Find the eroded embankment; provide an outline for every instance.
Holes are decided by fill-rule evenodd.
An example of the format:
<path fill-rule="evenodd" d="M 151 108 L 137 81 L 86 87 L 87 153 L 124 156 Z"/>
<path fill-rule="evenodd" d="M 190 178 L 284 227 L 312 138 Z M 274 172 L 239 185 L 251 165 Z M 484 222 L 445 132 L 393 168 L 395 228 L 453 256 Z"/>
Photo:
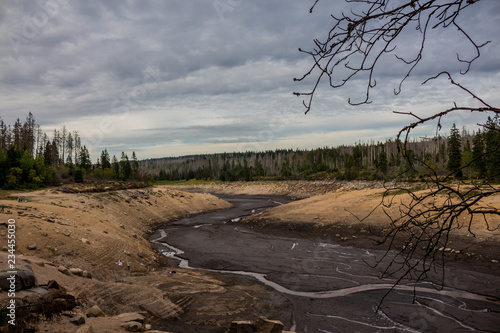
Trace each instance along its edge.
<path fill-rule="evenodd" d="M 146 310 L 155 316 L 164 318 L 177 317 L 184 311 L 179 303 L 183 299 L 172 299 L 167 294 L 156 287 L 161 278 L 157 273 L 159 265 L 158 255 L 148 239 L 148 235 L 163 223 L 194 214 L 231 207 L 229 203 L 209 194 L 190 193 L 162 188 L 148 189 L 135 189 L 94 193 L 64 193 L 55 189 L 20 193 L 27 201 L 0 200 L 0 204 L 7 206 L 4 214 L 0 214 L 1 221 L 16 220 L 16 265 L 30 264 L 34 270 L 38 285 L 46 284 L 49 280 L 55 280 L 78 299 L 81 306 L 78 311 L 85 313 L 86 309 L 97 303 L 107 315 L 130 311 Z M 57 270 L 60 265 L 70 268 L 79 268 L 89 272 L 93 279 L 70 274 L 66 275 Z M 68 317 L 61 321 L 49 323 L 50 331 L 69 331 L 74 330 L 74 325 L 68 323 Z M 0 258 L 0 269 L 7 268 L 7 252 L 3 252 Z M 0 237 L 7 240 L 7 229 L 0 228 Z M 124 330 L 119 328 L 110 328 L 109 332 L 120 332 Z M 217 285 L 218 281 L 212 279 L 209 283 Z M 124 263 L 123 267 L 118 266 L 119 259 Z M 196 276 L 196 280 L 204 280 L 203 276 Z"/>

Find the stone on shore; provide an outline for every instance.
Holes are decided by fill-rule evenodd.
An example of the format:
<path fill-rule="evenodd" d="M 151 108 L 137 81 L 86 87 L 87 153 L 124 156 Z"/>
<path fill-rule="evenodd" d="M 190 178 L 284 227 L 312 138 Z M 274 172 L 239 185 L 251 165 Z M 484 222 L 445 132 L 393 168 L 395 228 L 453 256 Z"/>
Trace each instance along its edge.
<path fill-rule="evenodd" d="M 104 317 L 106 316 L 103 311 L 98 307 L 100 306 L 94 305 L 86 312 L 87 317 Z"/>
<path fill-rule="evenodd" d="M 33 271 L 30 265 L 24 265 L 13 268 L 15 269 L 5 269 L 0 272 L 0 289 L 6 290 L 6 291 L 10 290 L 11 284 L 11 280 L 7 280 L 12 276 L 14 276 L 13 282 L 15 286 L 15 290 L 18 291 L 22 289 L 28 289 L 33 287 L 36 283 L 36 279 Z"/>

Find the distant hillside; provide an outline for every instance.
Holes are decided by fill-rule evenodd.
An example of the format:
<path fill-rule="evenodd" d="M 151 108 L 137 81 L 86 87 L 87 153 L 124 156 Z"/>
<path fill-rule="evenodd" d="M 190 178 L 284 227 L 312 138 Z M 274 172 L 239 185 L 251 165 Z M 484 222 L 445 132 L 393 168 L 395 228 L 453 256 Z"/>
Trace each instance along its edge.
<path fill-rule="evenodd" d="M 462 176 L 475 178 L 487 176 L 495 177 L 499 175 L 494 161 L 483 161 L 472 157 L 483 153 L 487 149 L 498 149 L 498 142 L 500 142 L 499 119 L 490 120 L 495 130 L 491 129 L 487 132 L 471 134 L 464 130 L 458 134 L 458 143 L 454 139 L 452 145 L 459 145 L 451 150 L 449 137 L 422 138 L 407 143 L 405 156 L 399 151 L 397 141 L 389 140 L 383 143 L 359 143 L 351 146 L 327 147 L 310 150 L 279 150 L 260 152 L 242 152 L 184 156 L 144 160 L 140 162 L 141 173 L 153 175 L 157 180 L 176 180 L 199 179 L 228 181 L 278 179 L 321 179 L 330 178 L 351 180 L 356 179 L 365 179 L 369 180 L 402 178 L 410 180 L 431 174 L 444 175 L 450 174 L 450 155 L 453 160 L 458 158 Z M 460 155 L 450 154 L 458 148 Z M 495 136 L 495 140 L 487 139 Z"/>

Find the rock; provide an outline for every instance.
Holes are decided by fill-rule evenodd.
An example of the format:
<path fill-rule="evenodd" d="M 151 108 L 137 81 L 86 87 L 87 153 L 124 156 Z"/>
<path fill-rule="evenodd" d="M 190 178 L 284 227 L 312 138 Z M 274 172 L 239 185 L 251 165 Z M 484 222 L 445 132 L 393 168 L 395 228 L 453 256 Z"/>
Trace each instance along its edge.
<path fill-rule="evenodd" d="M 233 321 L 229 329 L 226 333 L 251 333 L 255 332 L 255 328 L 252 323 L 251 321 Z"/>
<path fill-rule="evenodd" d="M 23 289 L 28 289 L 33 287 L 36 283 L 36 279 L 33 271 L 30 265 L 24 265 L 11 269 L 5 269 L 0 272 L 0 288 L 7 291 L 11 289 L 13 285 L 16 291 Z"/>
<path fill-rule="evenodd" d="M 64 235 L 68 237 L 71 235 L 71 231 L 67 229 L 66 228 L 63 232 Z"/>
<path fill-rule="evenodd" d="M 21 279 L 17 274 L 13 274 L 6 272 L 1 272 L 0 275 L 0 289 L 7 291 L 11 290 L 12 285 L 16 291 L 17 291 L 21 290 L 23 286 L 22 283 Z"/>
<path fill-rule="evenodd" d="M 58 271 L 66 275 L 70 275 L 70 274 L 69 270 L 65 267 L 61 265 L 61 266 L 58 267 Z"/>
<path fill-rule="evenodd" d="M 71 319 L 70 318 L 70 323 L 74 324 L 78 326 L 83 325 L 85 322 L 85 318 L 83 316 L 79 315 L 77 316 L 76 316 Z"/>
<path fill-rule="evenodd" d="M 79 268 L 71 268 L 70 267 L 69 272 L 74 275 L 81 276 L 83 275 L 83 270 Z"/>
<path fill-rule="evenodd" d="M 27 248 L 29 250 L 35 250 L 37 249 L 37 245 L 35 244 L 30 244 L 32 245 L 28 245 Z"/>
<path fill-rule="evenodd" d="M 494 263 L 498 263 L 498 260 L 492 259 L 491 262 Z"/>
<path fill-rule="evenodd" d="M 96 305 L 94 305 L 86 312 L 87 317 L 105 317 L 105 315 L 103 311 Z"/>
<path fill-rule="evenodd" d="M 82 243 L 86 244 L 90 244 L 90 241 L 87 239 L 83 238 L 81 239 Z"/>
<path fill-rule="evenodd" d="M 82 277 L 89 278 L 87 279 L 92 279 L 91 273 L 86 270 L 83 270 L 82 275 Z"/>
<path fill-rule="evenodd" d="M 280 321 L 275 320 L 271 320 L 265 317 L 261 316 L 256 322 L 255 324 L 256 328 L 256 332 L 263 333 L 281 333 L 283 330 L 284 326 L 282 322 Z"/>
<path fill-rule="evenodd" d="M 24 265 L 17 268 L 17 273 L 20 277 L 22 281 L 23 287 L 24 289 L 28 289 L 36 285 L 36 279 L 33 271 L 30 265 Z"/>
<path fill-rule="evenodd" d="M 74 333 L 88 333 L 95 332 L 92 326 L 88 326 L 86 325 L 81 327 Z"/>
<path fill-rule="evenodd" d="M 59 289 L 65 291 L 64 288 L 63 288 L 59 285 L 57 281 L 53 280 L 49 280 L 51 281 L 48 281 L 47 285 L 47 289 Z"/>
<path fill-rule="evenodd" d="M 120 226 L 120 228 L 125 229 L 125 227 L 122 223 Z"/>
<path fill-rule="evenodd" d="M 134 321 L 129 321 L 131 322 L 127 322 L 121 325 L 120 326 L 124 328 L 126 330 L 132 332 L 140 332 L 142 329 L 142 323 Z"/>
<path fill-rule="evenodd" d="M 77 313 L 73 311 L 65 311 L 61 312 L 61 315 L 64 316 L 72 318 L 77 316 Z"/>
<path fill-rule="evenodd" d="M 123 313 L 116 316 L 114 317 L 124 322 L 126 322 L 135 321 L 140 323 L 144 323 L 145 317 L 145 316 L 139 313 L 133 312 L 131 313 Z"/>
<path fill-rule="evenodd" d="M 64 288 L 57 289 L 53 288 L 49 288 L 51 289 L 47 289 L 47 293 L 43 295 L 37 311 L 41 312 L 48 307 L 52 309 L 58 309 L 58 311 L 71 310 L 77 305 L 75 297 L 73 295 L 67 294 Z"/>

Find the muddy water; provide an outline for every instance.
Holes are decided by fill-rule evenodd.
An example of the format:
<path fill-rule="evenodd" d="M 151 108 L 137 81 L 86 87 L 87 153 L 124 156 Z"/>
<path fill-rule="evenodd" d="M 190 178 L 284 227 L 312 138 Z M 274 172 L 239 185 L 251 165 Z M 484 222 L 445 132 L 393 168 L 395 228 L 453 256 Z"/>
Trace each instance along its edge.
<path fill-rule="evenodd" d="M 246 196 L 234 196 L 225 199 L 233 203 L 234 208 L 180 220 L 156 232 L 151 239 L 165 255 L 178 259 L 180 267 L 213 271 L 228 274 L 251 276 L 282 294 L 293 304 L 293 314 L 283 313 L 280 319 L 286 324 L 286 328 L 298 332 L 435 332 L 451 331 L 464 332 L 485 331 L 498 332 L 500 325 L 500 303 L 493 296 L 499 297 L 500 276 L 482 274 L 464 269 L 447 270 L 445 288 L 439 291 L 433 283 L 413 284 L 401 284 L 392 289 L 394 280 L 380 279 L 380 269 L 370 267 L 383 253 L 379 251 L 342 246 L 330 239 L 319 239 L 313 240 L 262 234 L 237 226 L 231 222 L 244 216 L 287 202 L 285 198 Z M 377 312 L 380 301 L 386 295 L 385 301 Z"/>

